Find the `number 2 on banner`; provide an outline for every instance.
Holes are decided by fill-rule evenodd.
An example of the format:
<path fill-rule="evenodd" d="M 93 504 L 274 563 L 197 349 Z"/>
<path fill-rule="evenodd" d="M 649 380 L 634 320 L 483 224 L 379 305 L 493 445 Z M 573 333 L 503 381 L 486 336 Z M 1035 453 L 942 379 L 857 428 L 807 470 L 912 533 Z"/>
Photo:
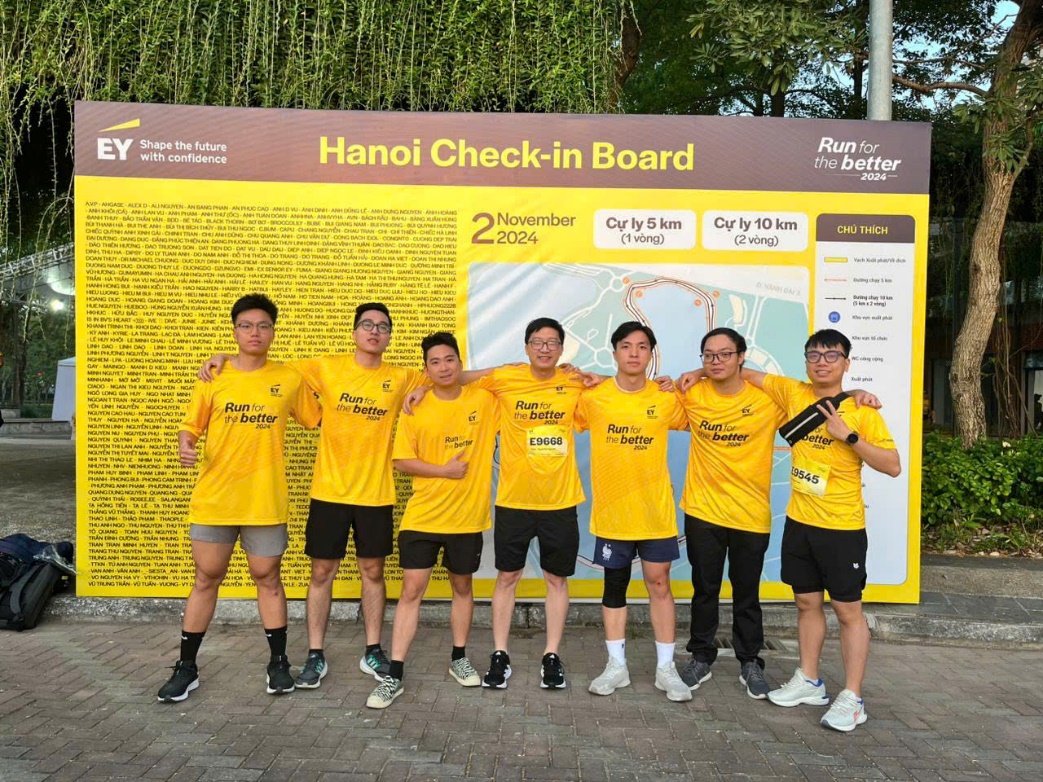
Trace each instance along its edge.
<path fill-rule="evenodd" d="M 472 222 L 478 223 L 480 221 L 484 221 L 487 223 L 473 234 L 472 239 L 472 244 L 492 244 L 495 242 L 490 238 L 482 238 L 484 234 L 488 233 L 492 229 L 495 224 L 493 216 L 489 213 L 478 213 L 472 218 Z"/>

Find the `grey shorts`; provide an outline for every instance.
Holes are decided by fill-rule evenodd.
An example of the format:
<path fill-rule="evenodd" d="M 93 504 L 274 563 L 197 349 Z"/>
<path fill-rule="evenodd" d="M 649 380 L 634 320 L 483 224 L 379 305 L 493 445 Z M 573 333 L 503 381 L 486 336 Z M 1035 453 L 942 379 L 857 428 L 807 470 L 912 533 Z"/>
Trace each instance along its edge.
<path fill-rule="evenodd" d="M 233 544 L 239 539 L 244 551 L 254 556 L 263 557 L 277 557 L 283 555 L 288 545 L 288 532 L 286 524 L 256 526 L 252 525 L 209 525 L 193 523 L 190 527 L 190 538 L 197 541 L 214 543 Z"/>

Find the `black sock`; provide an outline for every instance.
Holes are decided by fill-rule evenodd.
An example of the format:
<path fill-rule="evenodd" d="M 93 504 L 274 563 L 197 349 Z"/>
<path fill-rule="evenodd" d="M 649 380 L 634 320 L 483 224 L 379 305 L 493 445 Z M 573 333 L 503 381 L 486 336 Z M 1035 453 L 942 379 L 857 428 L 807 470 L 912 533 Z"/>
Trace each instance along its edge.
<path fill-rule="evenodd" d="M 265 633 L 270 647 L 271 661 L 275 661 L 280 658 L 285 656 L 286 652 L 287 638 L 287 626 L 281 626 L 283 627 L 271 629 L 265 628 Z"/>
<path fill-rule="evenodd" d="M 206 631 L 195 633 L 182 630 L 181 639 L 180 660 L 195 664 L 196 662 L 197 654 Z"/>
<path fill-rule="evenodd" d="M 365 654 L 368 655 L 377 651 L 381 649 L 381 645 L 379 642 L 375 644 L 368 644 L 365 649 Z"/>
<path fill-rule="evenodd" d="M 308 649 L 308 655 L 309 657 L 314 655 L 324 660 L 324 649 L 319 648 L 317 649 Z"/>
<path fill-rule="evenodd" d="M 400 680 L 404 679 L 404 661 L 391 660 L 390 665 L 390 670 L 389 675 L 393 678 Z"/>
<path fill-rule="evenodd" d="M 462 659 L 466 656 L 465 646 L 452 646 L 451 661 Z"/>

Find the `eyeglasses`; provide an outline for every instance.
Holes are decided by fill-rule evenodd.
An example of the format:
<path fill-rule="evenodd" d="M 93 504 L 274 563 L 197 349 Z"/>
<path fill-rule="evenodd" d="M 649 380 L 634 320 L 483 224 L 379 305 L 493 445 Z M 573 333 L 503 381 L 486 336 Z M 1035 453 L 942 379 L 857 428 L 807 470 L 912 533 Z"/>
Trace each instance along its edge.
<path fill-rule="evenodd" d="M 235 327 L 238 331 L 246 333 L 252 332 L 256 329 L 259 333 L 266 334 L 271 332 L 274 328 L 274 324 L 270 322 L 251 323 L 249 322 L 236 322 Z"/>
<path fill-rule="evenodd" d="M 554 339 L 548 340 L 534 338 L 529 340 L 528 345 L 536 350 L 540 350 L 546 348 L 552 351 L 561 348 L 563 343 L 559 340 Z"/>
<path fill-rule="evenodd" d="M 367 319 L 361 321 L 357 324 L 357 328 L 360 328 L 367 332 L 370 332 L 376 330 L 378 334 L 385 335 L 390 333 L 392 329 L 390 324 L 382 322 L 376 323 Z"/>
<path fill-rule="evenodd" d="M 704 364 L 725 363 L 731 360 L 738 353 L 735 351 L 720 351 L 722 352 L 713 353 L 707 352 L 702 354 L 701 358 Z"/>
<path fill-rule="evenodd" d="M 806 362 L 814 364 L 823 359 L 829 364 L 833 364 L 842 358 L 847 358 L 846 354 L 840 351 L 830 350 L 832 351 L 806 351 L 805 356 Z"/>

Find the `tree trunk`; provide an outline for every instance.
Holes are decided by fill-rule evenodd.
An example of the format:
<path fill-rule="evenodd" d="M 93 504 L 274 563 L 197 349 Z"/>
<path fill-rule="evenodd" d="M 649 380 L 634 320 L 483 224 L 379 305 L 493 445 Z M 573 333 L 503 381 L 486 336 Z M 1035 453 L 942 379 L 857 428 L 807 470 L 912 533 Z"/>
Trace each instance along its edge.
<path fill-rule="evenodd" d="M 981 387 L 981 365 L 995 321 L 1001 281 L 999 251 L 1013 186 L 1028 159 L 1028 152 L 1017 166 L 1003 165 L 995 151 L 1005 136 L 1018 127 L 1009 114 L 999 111 L 984 125 L 983 139 L 984 194 L 980 217 L 973 235 L 970 256 L 968 307 L 955 343 L 950 381 L 955 415 L 955 431 L 967 449 L 986 435 L 985 410 Z M 1023 0 L 1014 23 L 999 50 L 988 100 L 997 104 L 1016 102 L 1018 85 L 1017 72 L 1027 51 L 1036 44 L 1043 33 L 1043 0 Z M 1025 127 L 1028 146 L 1031 150 L 1032 127 Z M 1031 124 L 1026 116 L 1022 121 Z"/>
<path fill-rule="evenodd" d="M 786 92 L 780 89 L 778 91 L 770 96 L 771 112 L 771 117 L 783 117 L 785 110 Z"/>
<path fill-rule="evenodd" d="M 618 106 L 627 80 L 637 65 L 642 37 L 635 10 L 631 9 L 623 15 L 621 30 L 621 48 L 612 91 L 609 100 L 609 105 L 615 110 Z"/>

